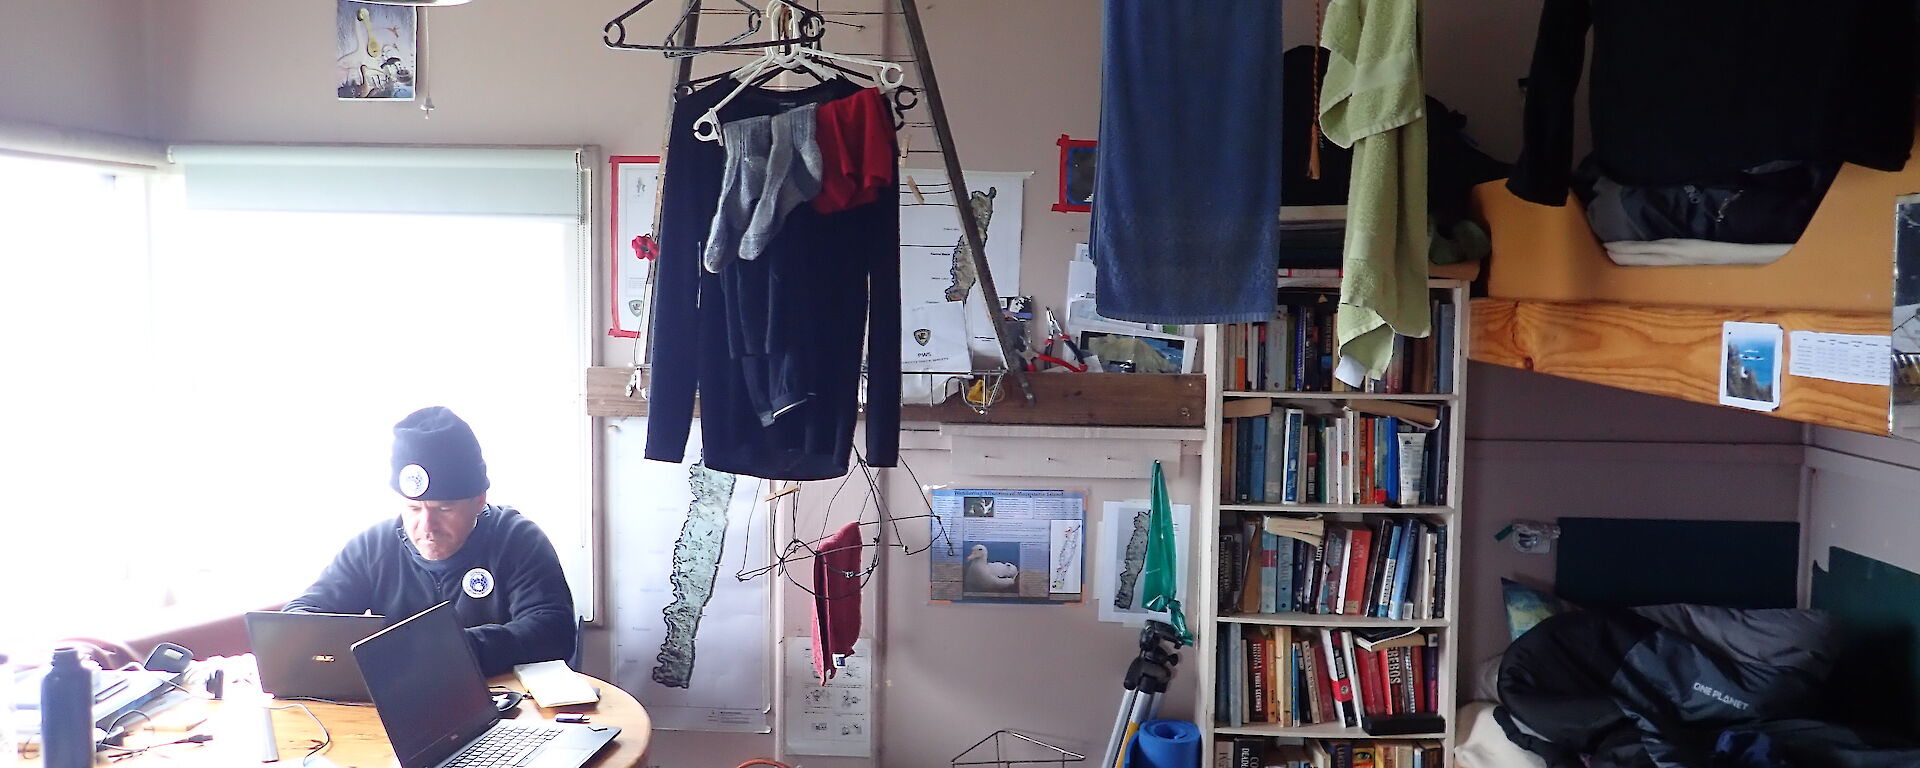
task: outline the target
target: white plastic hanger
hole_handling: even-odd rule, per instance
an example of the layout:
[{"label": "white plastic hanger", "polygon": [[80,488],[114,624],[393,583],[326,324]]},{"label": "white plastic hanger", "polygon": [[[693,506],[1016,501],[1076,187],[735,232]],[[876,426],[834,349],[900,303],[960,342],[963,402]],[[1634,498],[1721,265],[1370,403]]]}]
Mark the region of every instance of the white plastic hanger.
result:
[{"label": "white plastic hanger", "polygon": [[[695,121],[693,129],[695,136],[702,141],[719,142],[721,138],[718,112],[751,86],[752,80],[771,69],[793,69],[807,72],[824,81],[839,76],[817,60],[827,59],[876,68],[875,81],[882,90],[889,93],[905,83],[904,69],[898,63],[853,57],[809,47],[797,46],[785,51],[770,45],[761,55],[734,72],[733,76],[741,84]],[[795,15],[787,6],[789,0],[769,0],[764,16],[770,21],[771,38],[777,40],[799,37]]]}]

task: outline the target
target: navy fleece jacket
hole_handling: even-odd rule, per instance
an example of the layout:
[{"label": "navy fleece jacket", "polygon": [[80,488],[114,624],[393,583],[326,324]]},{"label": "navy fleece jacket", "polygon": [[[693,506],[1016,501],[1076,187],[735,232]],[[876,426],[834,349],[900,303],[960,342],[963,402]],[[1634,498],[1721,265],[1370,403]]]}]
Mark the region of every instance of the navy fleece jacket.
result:
[{"label": "navy fleece jacket", "polygon": [[367,611],[398,621],[445,601],[452,601],[480,667],[489,676],[506,672],[515,664],[568,659],[574,652],[577,628],[570,591],[553,546],[537,525],[512,508],[490,505],[483,511],[470,538],[458,552],[444,561],[429,561],[418,554],[397,517],[371,527],[351,540],[310,589],[286,605],[284,611],[359,614]]}]

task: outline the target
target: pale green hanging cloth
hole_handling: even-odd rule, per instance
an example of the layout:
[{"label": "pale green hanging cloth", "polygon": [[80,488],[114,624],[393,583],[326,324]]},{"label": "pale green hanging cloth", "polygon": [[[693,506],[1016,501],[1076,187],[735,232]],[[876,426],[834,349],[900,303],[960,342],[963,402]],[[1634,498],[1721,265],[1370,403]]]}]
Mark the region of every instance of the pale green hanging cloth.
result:
[{"label": "pale green hanging cloth", "polygon": [[1147,546],[1141,581],[1146,610],[1167,613],[1182,646],[1190,645],[1193,639],[1177,595],[1178,583],[1177,560],[1178,555],[1172,521],[1172,510],[1161,463],[1155,460],[1152,473]]},{"label": "pale green hanging cloth", "polygon": [[1341,362],[1336,374],[1344,383],[1358,387],[1364,378],[1382,378],[1391,360],[1394,334],[1423,338],[1431,332],[1428,293],[1427,135],[1421,72],[1419,0],[1333,0],[1329,7],[1321,41],[1331,52],[1321,95],[1319,120],[1323,134],[1335,144],[1353,149],[1339,304],[1335,322]]}]

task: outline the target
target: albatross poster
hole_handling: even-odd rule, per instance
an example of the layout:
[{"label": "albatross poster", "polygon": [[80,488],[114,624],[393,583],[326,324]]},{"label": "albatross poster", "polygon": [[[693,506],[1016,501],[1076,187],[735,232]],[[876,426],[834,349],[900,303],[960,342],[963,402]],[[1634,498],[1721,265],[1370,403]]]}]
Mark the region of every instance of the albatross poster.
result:
[{"label": "albatross poster", "polygon": [[930,551],[930,594],[932,600],[1035,603],[1073,603],[1082,600],[1086,522],[1084,492],[1053,490],[934,489],[931,508],[953,546],[934,546]]},{"label": "albatross poster", "polygon": [[338,99],[357,101],[412,101],[416,92],[418,7],[337,0],[336,23],[336,86]]}]

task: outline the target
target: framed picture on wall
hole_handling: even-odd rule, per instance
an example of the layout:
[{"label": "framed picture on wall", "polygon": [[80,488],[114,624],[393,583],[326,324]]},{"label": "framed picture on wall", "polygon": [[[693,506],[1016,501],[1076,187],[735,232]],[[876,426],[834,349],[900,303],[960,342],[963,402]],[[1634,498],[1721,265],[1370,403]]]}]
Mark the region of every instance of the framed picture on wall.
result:
[{"label": "framed picture on wall", "polygon": [[659,156],[614,155],[610,159],[609,217],[611,252],[609,278],[611,286],[611,321],[608,334],[613,337],[639,339],[646,324],[650,295],[648,289],[658,252],[655,230],[656,202],[658,198],[661,165]]},{"label": "framed picture on wall", "polygon": [[416,74],[419,70],[417,36],[419,11],[418,7],[346,0],[337,0],[336,19],[336,78],[337,98],[344,101],[413,101],[417,91]]},{"label": "framed picture on wall", "polygon": [[1090,212],[1093,199],[1096,164],[1096,141],[1072,139],[1063,133],[1056,142],[1060,149],[1058,199],[1051,209],[1057,212]]}]

